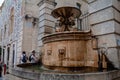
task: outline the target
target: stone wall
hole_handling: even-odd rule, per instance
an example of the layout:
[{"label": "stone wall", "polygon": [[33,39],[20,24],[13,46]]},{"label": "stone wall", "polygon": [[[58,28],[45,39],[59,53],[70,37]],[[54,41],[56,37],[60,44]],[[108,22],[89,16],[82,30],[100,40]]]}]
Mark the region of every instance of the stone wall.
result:
[{"label": "stone wall", "polygon": [[42,40],[41,42],[41,38],[46,34],[49,34],[53,32],[54,32],[55,22],[54,24],[54,19],[51,15],[52,10],[54,9],[54,4],[55,6],[54,0],[49,1],[45,0],[41,0],[43,1],[40,1],[38,5],[39,7],[39,27],[38,31],[39,29],[38,34],[38,41],[39,47],[42,47],[43,45]]},{"label": "stone wall", "polygon": [[[37,45],[38,47],[37,43],[38,25],[37,20],[38,22],[38,12],[39,10],[37,5],[38,1],[39,0],[34,0],[30,1],[26,0],[5,0],[3,5],[1,9],[3,10],[1,10],[0,21],[0,27],[2,35],[1,47],[5,50],[4,51],[3,53],[3,49],[2,51],[2,58],[5,64],[9,65],[10,67],[19,63],[21,61],[19,61],[21,53],[23,50],[27,52],[28,53],[32,51],[33,49],[37,50]],[[12,25],[13,30],[11,34],[10,35],[11,23],[11,12],[13,16],[13,23],[12,21],[13,27]],[[31,19],[27,20],[25,18],[26,14],[27,15],[29,14],[32,16],[27,16]],[[8,52],[8,48],[10,49]],[[31,6],[33,7],[30,7]],[[4,56],[3,54],[4,53]]]},{"label": "stone wall", "polygon": [[[19,58],[22,51],[23,50],[27,50],[27,52],[29,52],[33,49],[37,49],[39,51],[43,44],[41,40],[42,37],[47,34],[50,34],[55,31],[55,20],[51,15],[51,11],[57,7],[57,6],[61,6],[65,4],[66,3],[72,5],[70,6],[79,7],[75,5],[77,2],[81,4],[81,6],[82,16],[79,18],[84,20],[81,22],[86,24],[83,26],[83,30],[86,30],[91,29],[94,36],[95,35],[97,37],[99,42],[98,45],[99,48],[105,44],[105,47],[106,45],[108,49],[107,50],[108,54],[107,55],[110,60],[111,61],[112,61],[115,66],[115,67],[120,68],[120,54],[119,50],[120,43],[119,45],[120,37],[120,5],[120,1],[116,0],[91,0],[89,4],[86,3],[81,0],[77,0],[75,1],[71,0],[67,0],[67,2],[58,0],[49,0],[51,1],[44,0],[40,0],[41,1],[38,5],[40,6],[38,8],[37,4],[39,1],[39,0],[31,0],[32,1],[26,0],[5,0],[5,1],[2,7],[0,18],[0,27],[2,35],[2,39],[1,46],[4,51],[4,59],[2,53],[2,57],[7,65],[9,62],[11,67],[13,64],[16,65],[16,63],[19,63]],[[14,12],[13,34],[9,35],[10,25],[10,15],[12,8]],[[33,26],[32,22],[33,20],[33,18],[39,18],[39,23],[36,24],[38,25]],[[30,15],[30,21],[25,20],[25,16],[26,14]],[[8,48],[10,48],[10,55],[8,55]],[[12,52],[13,54],[13,50],[15,50],[15,54],[13,55]],[[58,5],[57,4],[55,8],[55,2],[59,4]],[[87,16],[84,16],[84,14],[87,14]],[[16,57],[13,60],[13,56]],[[28,23],[30,25],[27,25],[27,21]],[[35,40],[31,38],[33,38],[34,36]],[[32,28],[27,28],[30,27]],[[2,51],[3,54],[3,50],[2,50]]]},{"label": "stone wall", "polygon": [[[0,17],[1,15],[0,21],[2,22],[0,23],[2,34],[2,48],[6,49],[5,50],[5,53],[4,60],[6,64],[10,62],[12,67],[13,64],[19,63],[19,59],[22,51],[24,50],[28,52],[27,53],[31,52],[31,50],[35,49],[39,52],[42,45],[42,43],[41,39],[45,34],[49,34],[53,32],[54,32],[55,24],[55,19],[51,16],[51,12],[55,7],[55,5],[54,0],[51,2],[53,0],[46,2],[45,0],[44,4],[40,5],[39,4],[40,8],[38,10],[37,2],[38,4],[39,0],[30,1],[26,0],[19,1],[15,0],[14,1],[9,0],[5,1],[2,7],[1,13]],[[13,28],[13,32],[9,37],[10,23],[10,13],[11,9],[14,9],[14,19]],[[76,2],[80,2],[82,5],[82,11],[84,12],[89,11],[85,7],[89,6],[87,4],[81,1],[77,0],[78,1],[74,2],[74,6],[76,6]],[[33,20],[33,18],[38,18],[39,16],[39,24],[37,22],[37,25],[33,26],[32,22]],[[31,19],[27,21],[25,18],[26,15],[30,15],[28,16],[32,18]],[[7,48],[10,48],[10,57],[7,56],[9,56],[8,53]],[[15,50],[15,54],[13,55],[13,49]],[[9,61],[7,58],[7,57],[11,59]],[[15,57],[14,60],[13,58],[12,60],[13,56]],[[59,1],[57,1],[55,2],[59,3]],[[39,29],[37,26],[39,25]],[[15,61],[14,62],[14,63],[11,62]],[[6,29],[5,27],[6,25]],[[11,40],[12,38],[12,42]],[[13,47],[14,45],[14,49]],[[7,18],[4,18],[5,17]],[[29,37],[26,37],[27,36]]]},{"label": "stone wall", "polygon": [[119,55],[120,53],[118,52],[119,50],[119,45],[117,44],[117,40],[119,40],[120,39],[119,35],[120,37],[119,33],[120,21],[119,15],[120,17],[120,10],[118,9],[120,6],[119,2],[120,4],[120,2],[116,0],[112,1],[114,0],[97,0],[94,2],[89,4],[90,19],[90,23],[93,34],[98,37],[98,46],[99,48],[104,45],[105,47],[106,45],[108,50],[106,51],[108,52],[107,56],[112,63],[113,63],[115,67],[120,68],[120,55]]},{"label": "stone wall", "polygon": [[[17,54],[18,53],[22,52],[21,51],[21,46],[20,48],[22,41],[22,33],[23,25],[22,25],[23,23],[22,18],[23,20],[24,11],[22,5],[22,1],[20,0],[6,0],[8,1],[4,1],[4,3],[2,7],[0,20],[0,25],[2,33],[2,42],[1,46],[3,50],[4,47],[5,51],[4,58],[3,58],[5,62],[3,63],[10,63],[10,65],[17,64],[15,63],[19,61],[16,59],[18,57]],[[11,22],[10,24],[11,11],[13,8],[14,15],[13,13],[14,18],[14,22],[12,28],[13,26],[13,32],[10,36],[9,34],[10,28]],[[14,59],[14,63],[12,63],[13,58],[12,60],[13,54],[12,55],[13,51],[13,44],[14,46],[15,53],[14,55],[16,58]],[[10,48],[9,61],[7,57],[8,55],[7,49],[8,47]]]}]

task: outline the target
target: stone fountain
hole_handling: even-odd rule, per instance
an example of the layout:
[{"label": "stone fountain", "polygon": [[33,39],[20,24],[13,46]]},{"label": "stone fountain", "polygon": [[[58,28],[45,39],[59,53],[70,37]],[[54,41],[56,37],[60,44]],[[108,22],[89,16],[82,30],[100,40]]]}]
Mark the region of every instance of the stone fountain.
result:
[{"label": "stone fountain", "polygon": [[75,19],[79,17],[81,14],[81,10],[74,7],[66,6],[68,7],[61,7],[56,9],[52,11],[52,16],[56,18],[59,22],[59,28],[57,28],[55,33],[48,35],[44,36],[42,39],[42,40],[44,44],[44,48],[43,57],[42,61],[44,66],[49,69],[51,70],[51,69],[55,71],[60,71],[64,72],[69,71],[78,71],[87,70],[89,71],[88,67],[93,69],[93,68],[97,69],[98,65],[97,66],[98,61],[96,53],[97,52],[92,49],[92,42],[91,44],[92,38],[92,36],[90,31],[78,31],[77,28],[73,27],[75,26]]},{"label": "stone fountain", "polygon": [[[120,80],[120,71],[116,70],[111,71],[107,71],[106,68],[110,66],[106,64],[108,64],[105,59],[105,58],[107,59],[106,55],[105,57],[105,52],[104,48],[100,50],[102,51],[99,53],[97,44],[97,40],[91,33],[91,31],[77,31],[79,30],[75,27],[75,19],[79,17],[81,15],[81,11],[78,9],[74,7],[67,6],[65,7],[59,7],[52,11],[52,16],[58,19],[59,23],[58,22],[59,27],[57,29],[56,27],[56,32],[48,35],[46,35],[42,38],[43,44],[43,45],[42,63],[43,63],[42,71],[38,73],[39,72],[33,72],[22,70],[24,71],[13,70],[13,72],[17,74],[14,74],[14,75],[23,77],[34,80]],[[27,72],[27,76],[26,74]]]}]

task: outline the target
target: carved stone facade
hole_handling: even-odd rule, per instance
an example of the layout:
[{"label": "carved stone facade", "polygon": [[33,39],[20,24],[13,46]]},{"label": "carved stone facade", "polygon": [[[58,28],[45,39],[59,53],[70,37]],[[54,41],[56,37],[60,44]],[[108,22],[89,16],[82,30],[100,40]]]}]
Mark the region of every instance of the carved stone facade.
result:
[{"label": "carved stone facade", "polygon": [[[3,61],[8,65],[11,66],[15,65],[19,63],[19,58],[22,51],[26,51],[28,53],[32,50],[34,49],[40,53],[43,45],[41,39],[44,35],[54,33],[57,25],[56,26],[56,21],[51,15],[51,11],[56,8],[59,7],[66,5],[72,6],[81,9],[82,13],[82,14],[76,21],[77,24],[74,26],[76,27],[80,30],[84,31],[89,30],[91,30],[92,34],[98,39],[98,50],[102,47],[106,47],[107,51],[107,56],[112,63],[113,63],[116,68],[120,68],[120,48],[119,50],[120,42],[120,1],[118,0],[69,0],[5,0],[4,4],[2,5],[0,17],[0,29],[2,37],[1,37],[2,57]],[[50,51],[47,52],[50,53]]]},{"label": "carved stone facade", "polygon": [[5,0],[2,6],[1,5],[0,21],[1,43],[2,53],[1,58],[2,56],[2,61],[10,68],[19,63],[21,53],[23,52],[21,51],[26,51],[27,53],[27,55],[33,50],[39,51],[37,49],[37,43],[38,27],[38,6],[35,4],[37,4],[39,0],[31,0],[33,1],[25,0]]}]

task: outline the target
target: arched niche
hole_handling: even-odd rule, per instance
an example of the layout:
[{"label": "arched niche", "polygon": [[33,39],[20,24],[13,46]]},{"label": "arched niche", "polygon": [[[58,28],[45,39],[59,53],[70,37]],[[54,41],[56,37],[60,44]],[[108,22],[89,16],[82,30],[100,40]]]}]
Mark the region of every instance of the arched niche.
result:
[{"label": "arched niche", "polygon": [[10,23],[9,30],[9,34],[10,36],[13,32],[14,22],[14,8],[11,8],[10,15]]}]

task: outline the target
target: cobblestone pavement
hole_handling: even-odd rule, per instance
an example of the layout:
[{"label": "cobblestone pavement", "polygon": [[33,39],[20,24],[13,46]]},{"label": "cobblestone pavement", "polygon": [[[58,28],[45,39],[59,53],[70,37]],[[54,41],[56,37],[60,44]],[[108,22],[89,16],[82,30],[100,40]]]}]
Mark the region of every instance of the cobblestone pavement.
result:
[{"label": "cobblestone pavement", "polygon": [[4,76],[5,77],[0,77],[0,80],[10,80],[8,78]]},{"label": "cobblestone pavement", "polygon": [[[0,80],[11,80],[10,77],[10,76],[11,75],[8,74],[4,75],[4,76],[0,78]],[[13,80],[14,80],[14,79],[13,78]]]},{"label": "cobblestone pavement", "polygon": [[24,79],[11,75],[12,74],[8,74],[4,75],[1,79],[0,77],[0,80],[26,80],[28,79]]}]

